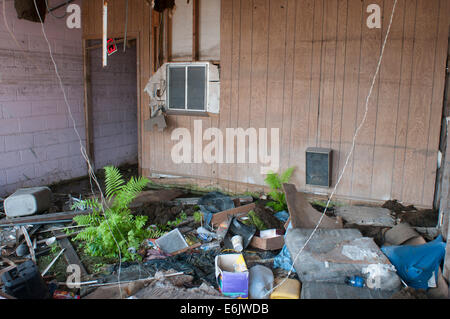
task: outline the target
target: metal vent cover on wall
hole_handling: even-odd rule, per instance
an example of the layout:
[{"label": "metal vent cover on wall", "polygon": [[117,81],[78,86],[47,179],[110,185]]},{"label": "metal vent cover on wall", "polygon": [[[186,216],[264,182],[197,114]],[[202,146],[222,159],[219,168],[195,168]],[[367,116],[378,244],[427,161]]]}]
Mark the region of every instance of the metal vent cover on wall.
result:
[{"label": "metal vent cover on wall", "polygon": [[308,148],[306,151],[306,184],[312,186],[331,187],[331,176],[332,150],[324,148]]}]

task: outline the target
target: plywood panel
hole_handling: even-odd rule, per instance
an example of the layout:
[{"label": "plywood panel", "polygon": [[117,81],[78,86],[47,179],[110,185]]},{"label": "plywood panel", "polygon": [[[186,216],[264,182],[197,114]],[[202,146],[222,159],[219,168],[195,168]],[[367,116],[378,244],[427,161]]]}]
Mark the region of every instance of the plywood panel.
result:
[{"label": "plywood panel", "polygon": [[350,157],[347,163],[347,158],[350,151],[352,141],[356,128],[356,120],[358,96],[358,90],[360,63],[361,47],[362,49],[361,41],[362,33],[361,35],[363,7],[361,2],[357,1],[348,1],[347,14],[346,45],[344,79],[343,110],[341,122],[341,142],[339,158],[339,172],[342,172],[347,164],[347,168],[342,176],[341,183],[336,194],[351,194],[353,157]]},{"label": "plywood panel", "polygon": [[431,202],[434,198],[434,193],[436,178],[437,151],[439,147],[440,127],[439,125],[433,125],[433,123],[437,123],[441,120],[442,104],[442,98],[444,95],[446,60],[438,58],[446,54],[448,46],[448,41],[447,43],[450,18],[450,5],[449,1],[441,0],[439,2],[439,10],[438,27],[436,39],[435,64],[433,72],[432,99],[430,109],[430,122],[428,136],[428,142],[424,184],[424,190],[422,202]]},{"label": "plywood panel", "polygon": [[[269,34],[268,64],[267,79],[267,95],[265,123],[265,128],[267,128],[267,136],[268,146],[267,151],[273,160],[276,155],[272,153],[272,143],[279,145],[276,150],[280,154],[281,143],[280,139],[274,140],[271,139],[271,128],[278,129],[278,134],[280,137],[283,124],[283,114],[282,110],[283,102],[283,90],[285,86],[285,68],[286,46],[287,0],[270,0]],[[263,165],[266,167],[270,165]]]},{"label": "plywood panel", "polygon": [[[391,41],[386,44],[384,55],[384,62],[381,66],[380,71],[380,84],[377,115],[376,128],[375,144],[372,179],[372,196],[383,199],[390,199],[395,151],[395,133],[398,116],[398,106],[401,78],[402,62],[398,63],[397,57],[398,52],[402,52],[404,25],[403,27],[404,15],[404,1],[399,1],[397,5],[400,10],[397,10],[390,32]],[[389,0],[384,2],[384,10],[385,22],[383,25],[383,42],[386,35],[388,24],[388,17],[390,17],[394,4],[394,0]]]},{"label": "plywood panel", "polygon": [[[253,0],[253,21],[258,23],[253,24],[252,49],[252,61],[251,84],[251,90],[250,123],[250,127],[257,130],[265,127],[267,97],[268,65],[269,31],[269,16],[270,12],[268,0]],[[247,182],[253,184],[259,184],[263,183],[263,178],[260,173],[260,167],[257,165],[249,165],[247,172]]]},{"label": "plywood panel", "polygon": [[284,170],[288,168],[290,163],[289,164],[291,150],[290,146],[291,142],[292,112],[293,96],[293,86],[295,47],[296,25],[296,12],[297,0],[288,0],[286,4],[286,9],[287,13],[285,31],[286,37],[285,60],[284,85],[283,90],[283,115],[281,127],[281,169]]},{"label": "plywood panel", "polygon": [[309,18],[314,15],[314,0],[305,0],[298,3],[296,7],[296,24],[295,45],[294,74],[292,111],[291,134],[290,166],[296,167],[293,177],[293,182],[299,186],[299,190],[304,190],[305,184],[305,151],[308,144],[308,123],[310,96],[311,92],[312,72],[311,68],[312,62],[313,44],[312,46],[313,36],[313,20]]},{"label": "plywood panel", "polygon": [[366,8],[371,4],[378,4],[383,12],[383,0],[376,1],[363,1],[362,32],[361,57],[359,69],[359,75],[356,126],[358,127],[363,120],[366,113],[366,105],[368,105],[368,109],[364,124],[359,132],[358,138],[354,152],[353,160],[352,195],[359,197],[369,197],[371,190],[372,174],[374,150],[375,128],[377,118],[378,92],[380,76],[375,81],[372,93],[368,102],[367,99],[380,56],[382,39],[381,34],[381,29],[375,28],[370,30],[367,26],[367,17]]},{"label": "plywood panel", "polygon": [[433,16],[437,17],[439,13],[439,1],[430,1],[418,0],[416,20],[415,42],[413,64],[412,84],[409,119],[408,118],[407,147],[405,161],[404,180],[403,197],[405,201],[410,202],[417,201],[423,197],[424,188],[423,181],[424,180],[427,146],[427,135],[429,127],[430,111],[430,107],[432,96],[433,74],[430,70],[434,70],[436,41],[435,41],[438,19],[431,19],[428,17]]},{"label": "plywood panel", "polygon": [[348,4],[348,0],[338,0],[338,13],[336,30],[337,36],[335,62],[334,87],[333,110],[332,120],[333,118],[331,133],[331,147],[333,150],[333,163],[332,186],[336,185],[340,174],[339,167],[340,169],[340,159],[343,158],[341,150],[341,137],[344,100],[345,71],[346,65],[346,46],[347,24]]},{"label": "plywood panel", "polygon": [[396,144],[393,165],[391,198],[398,199],[403,198],[403,179],[406,148],[406,137],[408,129],[408,122],[410,106],[410,96],[412,79],[414,48],[415,43],[414,38],[415,25],[417,8],[417,0],[409,1],[405,0],[402,6],[400,2],[399,9],[403,9],[403,26],[402,49],[400,57],[401,73],[401,77],[398,104],[398,109],[396,121],[395,146]]}]

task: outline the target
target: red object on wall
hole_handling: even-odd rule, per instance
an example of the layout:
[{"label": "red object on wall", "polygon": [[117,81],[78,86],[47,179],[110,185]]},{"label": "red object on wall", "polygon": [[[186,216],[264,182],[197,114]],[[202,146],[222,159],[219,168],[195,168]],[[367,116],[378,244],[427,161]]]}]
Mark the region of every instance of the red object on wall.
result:
[{"label": "red object on wall", "polygon": [[108,55],[110,55],[116,52],[117,51],[117,47],[115,43],[114,38],[113,40],[112,38],[107,41],[107,49]]}]

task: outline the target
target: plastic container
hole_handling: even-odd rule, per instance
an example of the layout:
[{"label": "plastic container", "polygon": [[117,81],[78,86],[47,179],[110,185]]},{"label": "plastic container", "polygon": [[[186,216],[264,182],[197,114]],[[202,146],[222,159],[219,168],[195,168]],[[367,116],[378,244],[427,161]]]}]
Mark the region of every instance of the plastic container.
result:
[{"label": "plastic container", "polygon": [[231,241],[233,245],[233,249],[238,252],[242,252],[243,248],[243,240],[242,236],[238,235],[232,237]]},{"label": "plastic container", "polygon": [[218,242],[210,242],[212,243],[207,243],[200,246],[199,249],[205,251],[211,250],[214,249],[219,249],[220,247],[220,243]]},{"label": "plastic container", "polygon": [[273,287],[274,277],[271,269],[260,265],[257,265],[252,267],[249,271],[249,299],[270,299],[270,292]]},{"label": "plastic container", "polygon": [[181,233],[178,228],[177,228],[168,233],[160,238],[155,240],[155,242],[162,251],[168,254],[181,250],[185,248],[189,247],[185,239]]},{"label": "plastic container", "polygon": [[352,276],[346,278],[345,283],[350,286],[362,288],[365,287],[365,279],[359,276]]},{"label": "plastic container", "polygon": [[26,188],[20,189],[7,198],[6,198],[4,202],[4,206],[5,212],[8,217],[16,217],[27,216],[42,212],[46,210],[50,207],[51,199],[51,192],[50,188],[46,187],[37,187],[33,188]]},{"label": "plastic container", "polygon": [[276,278],[274,284],[275,287],[280,284],[281,284],[279,287],[275,288],[270,297],[272,299],[300,299],[301,284],[298,280],[292,279]]},{"label": "plastic container", "polygon": [[29,260],[21,264],[17,267],[9,271],[2,275],[2,280],[6,289],[6,293],[18,299],[50,299],[50,294],[48,288],[43,279],[35,263]]}]

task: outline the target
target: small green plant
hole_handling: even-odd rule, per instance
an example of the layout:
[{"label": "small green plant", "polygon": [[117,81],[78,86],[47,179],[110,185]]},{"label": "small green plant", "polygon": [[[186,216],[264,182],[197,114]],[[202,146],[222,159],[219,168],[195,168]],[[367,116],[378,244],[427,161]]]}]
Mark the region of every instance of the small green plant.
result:
[{"label": "small green plant", "polygon": [[202,224],[203,220],[203,213],[202,215],[201,211],[196,211],[193,216],[196,223]]},{"label": "small green plant", "polygon": [[187,219],[187,216],[185,212],[183,212],[173,221],[166,222],[168,223],[166,224],[170,227],[176,228],[177,226]]},{"label": "small green plant", "polygon": [[296,167],[291,167],[284,172],[280,175],[276,173],[270,172],[267,176],[265,180],[266,184],[270,187],[270,191],[268,194],[272,200],[272,201],[267,204],[267,206],[271,207],[277,212],[287,209],[286,198],[285,200],[285,195],[282,189],[282,185],[289,182],[295,168]]},{"label": "small green plant", "polygon": [[89,199],[75,205],[82,205],[92,210],[92,214],[74,217],[74,221],[81,225],[87,226],[73,240],[85,241],[82,245],[86,254],[92,256],[97,256],[118,258],[120,253],[124,261],[135,260],[141,257],[133,252],[132,248],[138,249],[143,240],[149,238],[150,231],[144,228],[147,220],[147,216],[133,216],[128,206],[145,187],[148,183],[148,179],[141,177],[136,178],[132,177],[126,184],[118,168],[112,166],[104,167],[105,172],[106,196],[106,201],[109,201],[109,207],[105,206],[97,199]]},{"label": "small green plant", "polygon": [[254,226],[259,230],[266,230],[267,228],[267,227],[263,221],[258,217],[256,213],[253,210],[248,213],[249,220],[248,218],[246,225],[247,224],[249,224]]}]

